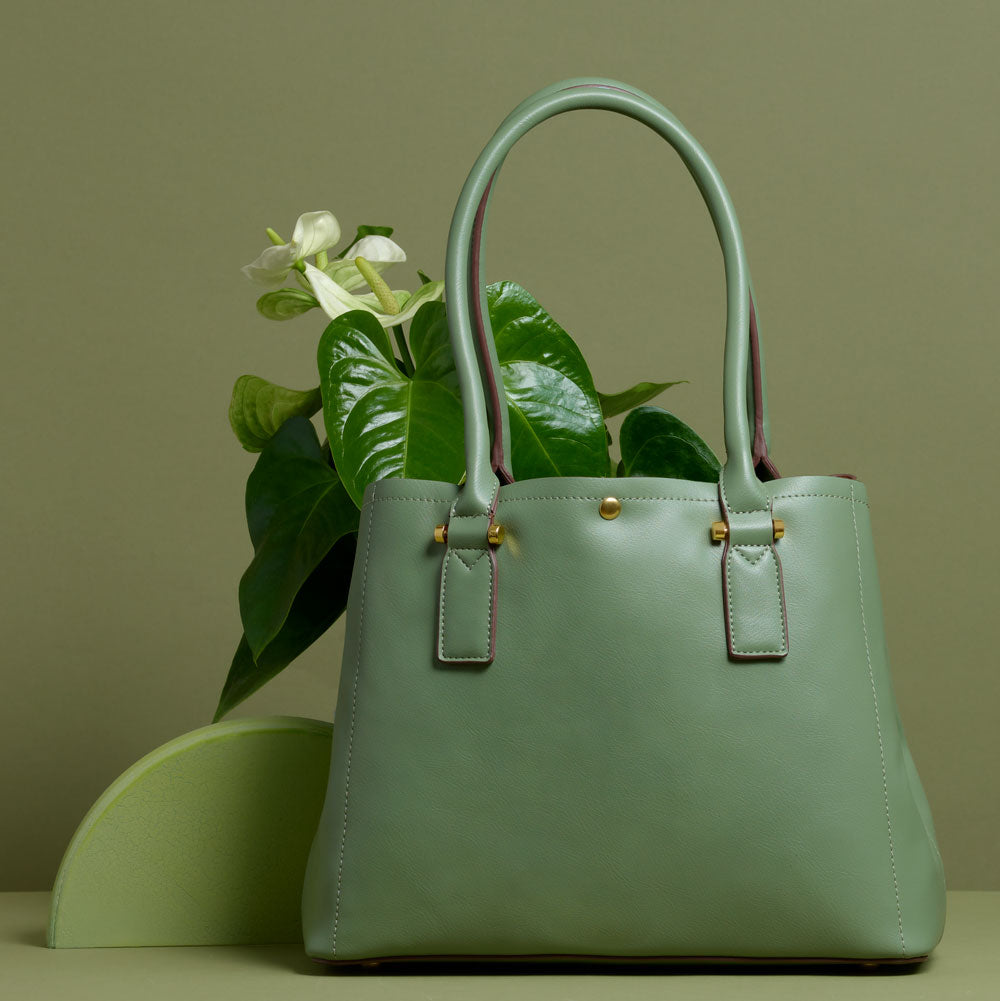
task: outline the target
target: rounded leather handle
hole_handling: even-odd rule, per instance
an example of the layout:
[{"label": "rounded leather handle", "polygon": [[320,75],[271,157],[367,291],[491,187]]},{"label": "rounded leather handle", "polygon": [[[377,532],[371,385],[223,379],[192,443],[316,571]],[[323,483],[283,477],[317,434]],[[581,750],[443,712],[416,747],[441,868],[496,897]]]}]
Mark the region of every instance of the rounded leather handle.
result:
[{"label": "rounded leather handle", "polygon": [[[727,289],[727,324],[724,369],[724,397],[726,461],[719,479],[729,507],[739,511],[765,511],[768,506],[760,481],[755,477],[747,402],[747,378],[750,344],[749,276],[738,223],[724,183],[702,147],[665,108],[655,107],[622,86],[592,83],[551,89],[520,108],[505,120],[478,158],[460,195],[450,230],[446,266],[446,291],[451,341],[462,392],[465,427],[466,479],[454,509],[456,515],[474,516],[490,512],[499,483],[492,464],[489,420],[471,311],[473,298],[478,308],[483,303],[480,275],[469,275],[469,264],[478,208],[493,177],[516,140],[545,119],[573,110],[586,108],[615,111],[649,126],[676,149],[696,182],[708,206],[723,252]],[[484,319],[488,355],[495,359],[495,347],[487,315]]]},{"label": "rounded leather handle", "polygon": [[[470,296],[470,318],[476,337],[476,346],[490,427],[491,463],[494,472],[505,482],[513,482],[508,407],[498,358],[493,340],[486,332],[490,324],[487,298],[483,248],[485,236],[485,221],[497,177],[495,172],[477,208],[468,264],[470,288],[480,290],[479,296]],[[780,475],[769,458],[770,436],[762,346],[759,337],[752,283],[748,270],[750,293],[750,351],[747,385],[749,417],[754,429],[753,457],[756,473],[763,479],[775,479]],[[540,98],[584,86],[598,86],[629,93],[669,115],[663,105],[650,95],[630,85],[606,78],[589,77],[565,80],[541,90],[514,109],[505,121],[515,118]]]}]

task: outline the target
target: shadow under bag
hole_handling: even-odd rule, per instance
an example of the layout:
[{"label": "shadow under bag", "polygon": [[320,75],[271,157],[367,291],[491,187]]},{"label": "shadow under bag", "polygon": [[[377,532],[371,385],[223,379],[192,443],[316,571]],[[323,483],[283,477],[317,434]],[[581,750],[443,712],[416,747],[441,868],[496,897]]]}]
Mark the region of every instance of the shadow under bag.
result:
[{"label": "shadow under bag", "polygon": [[[467,476],[462,485],[393,477],[371,484],[365,494],[352,582],[328,791],[304,880],[303,917],[307,953],[331,963],[439,958],[646,960],[698,957],[912,962],[925,957],[942,937],[945,885],[930,812],[905,740],[891,687],[866,488],[857,480],[835,476],[780,477],[767,457],[767,419],[748,266],[730,196],[705,152],[671,113],[645,94],[611,80],[570,80],[541,91],[508,116],[479,157],[458,201],[449,238],[446,274],[447,310],[464,411]],[[724,255],[728,305],[724,368],[725,464],[717,484],[662,478],[549,478],[512,482],[505,396],[482,286],[480,243],[491,183],[515,140],[546,118],[579,108],[612,110],[647,125],[677,150],[708,204]]]}]

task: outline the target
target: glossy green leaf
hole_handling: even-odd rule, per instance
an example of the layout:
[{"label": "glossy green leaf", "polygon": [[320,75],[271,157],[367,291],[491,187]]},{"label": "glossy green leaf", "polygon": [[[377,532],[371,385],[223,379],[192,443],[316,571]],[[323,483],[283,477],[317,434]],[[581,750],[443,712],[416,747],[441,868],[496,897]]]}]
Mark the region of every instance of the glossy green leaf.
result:
[{"label": "glossy green leaf", "polygon": [[675,380],[677,381],[659,383],[641,382],[622,392],[615,394],[608,394],[598,393],[603,414],[605,418],[616,416],[647,402],[669,388],[688,380]]},{"label": "glossy green leaf", "polygon": [[312,422],[302,418],[292,418],[284,424],[259,455],[247,481],[245,493],[246,516],[252,545],[256,550],[279,509],[290,493],[283,474],[283,464],[292,459],[302,459],[329,465]]},{"label": "glossy green leaf", "polygon": [[418,270],[417,274],[422,284],[433,284],[433,280],[426,275],[422,270]]},{"label": "glossy green leaf", "polygon": [[607,433],[599,399],[589,368],[575,342],[527,291],[512,282],[497,282],[487,287],[487,298],[509,409],[512,472],[517,480],[548,476],[606,476],[608,469]]},{"label": "glossy green leaf", "polygon": [[[415,368],[412,379],[400,372],[387,337],[374,319],[358,310],[341,316],[329,325],[321,340],[318,355],[325,422],[334,460],[349,493],[360,505],[366,484],[388,475],[458,482],[465,471],[460,394],[452,357],[444,306],[433,302],[420,308],[409,330]],[[608,475],[608,457],[605,425],[593,379],[577,345],[529,293],[510,281],[488,286],[487,295],[509,410],[513,472],[518,479],[565,475]]]},{"label": "glossy green leaf", "polygon": [[687,424],[665,410],[651,406],[642,406],[632,411],[626,418],[621,428],[620,441],[624,475],[665,477],[712,482],[718,480],[721,464],[709,446]]},{"label": "glossy green leaf", "polygon": [[304,290],[291,288],[282,288],[262,295],[258,300],[256,305],[259,312],[269,319],[280,321],[291,319],[319,306],[318,300],[312,294]]},{"label": "glossy green leaf", "polygon": [[295,416],[309,417],[319,411],[322,401],[319,387],[304,392],[285,388],[253,375],[243,375],[235,382],[229,410],[229,421],[236,437],[247,451],[259,452],[288,419]]},{"label": "glossy green leaf", "polygon": [[213,720],[215,723],[281,671],[313,643],[337,620],[346,608],[357,540],[355,533],[343,537],[336,543],[301,587],[278,634],[255,660],[245,635],[241,638],[224,685]]},{"label": "glossy green leaf", "polygon": [[240,582],[239,597],[245,637],[257,662],[280,633],[303,586],[338,541],[357,530],[359,513],[334,469],[325,460],[313,426],[306,418],[293,417],[279,430],[265,450],[247,484],[247,517],[256,554]]},{"label": "glossy green leaf", "polygon": [[444,304],[430,301],[419,308],[410,326],[409,338],[415,369],[412,378],[400,371],[385,329],[374,316],[359,309],[343,314],[330,323],[320,340],[318,355],[324,419],[334,462],[352,499],[360,506],[367,483],[390,476],[458,482],[464,471],[463,422],[456,375],[451,355]]}]

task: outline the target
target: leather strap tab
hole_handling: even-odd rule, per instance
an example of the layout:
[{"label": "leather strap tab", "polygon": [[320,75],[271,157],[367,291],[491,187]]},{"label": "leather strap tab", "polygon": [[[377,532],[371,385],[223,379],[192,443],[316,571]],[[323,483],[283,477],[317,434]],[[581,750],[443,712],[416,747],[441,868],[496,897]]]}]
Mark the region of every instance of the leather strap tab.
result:
[{"label": "leather strap tab", "polygon": [[773,528],[770,512],[731,512],[723,506],[729,529],[723,556],[723,583],[728,651],[731,658],[749,660],[784,658],[788,652],[788,629],[780,559],[773,538]]},{"label": "leather strap tab", "polygon": [[438,657],[444,663],[474,663],[487,664],[493,661],[495,650],[496,575],[497,571],[495,555],[491,549],[449,548],[444,559],[441,579],[438,642]]},{"label": "leather strap tab", "polygon": [[443,561],[440,586],[437,653],[441,662],[459,664],[490,664],[494,658],[496,642],[497,564],[494,550],[487,540],[488,529],[492,522],[499,495],[499,484],[489,509],[474,515],[456,515],[457,500],[453,506],[448,521],[447,547]]}]

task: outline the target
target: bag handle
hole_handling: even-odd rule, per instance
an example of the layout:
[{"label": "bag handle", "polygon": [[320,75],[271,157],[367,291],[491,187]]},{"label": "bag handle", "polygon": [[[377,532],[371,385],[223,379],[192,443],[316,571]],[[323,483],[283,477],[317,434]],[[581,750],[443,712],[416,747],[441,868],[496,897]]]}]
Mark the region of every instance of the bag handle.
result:
[{"label": "bag handle", "polygon": [[[490,327],[483,259],[486,218],[496,178],[495,172],[477,208],[471,243],[468,270],[470,287],[480,291],[470,304],[471,320],[475,334],[481,381],[486,399],[490,433],[492,469],[503,482],[515,482],[512,473],[508,406],[494,341],[487,333]],[[754,428],[753,459],[756,472],[761,479],[775,479],[780,475],[769,456],[770,432],[764,373],[763,349],[759,339],[752,282],[747,271],[750,293],[750,354],[747,382],[749,416]],[[654,108],[669,116],[670,112],[650,95],[634,87],[607,78],[573,78],[545,88],[523,102],[509,115],[504,124],[518,117],[540,98],[588,85],[609,88],[632,94]]]},{"label": "bag handle", "polygon": [[[730,656],[737,659],[783,658],[788,651],[788,630],[780,560],[774,546],[777,530],[768,496],[756,476],[747,397],[763,402],[763,378],[750,362],[755,330],[749,275],[738,223],[725,184],[702,148],[667,110],[610,81],[556,86],[535,97],[508,116],[482,152],[464,186],[453,217],[446,260],[446,290],[450,336],[461,391],[465,429],[466,478],[436,539],[445,543],[438,608],[438,658],[445,663],[488,664],[495,658],[499,581],[495,546],[503,542],[503,526],[492,521],[500,495],[485,388],[491,389],[494,426],[499,428],[502,449],[504,411],[495,344],[484,302],[480,257],[472,249],[480,243],[489,194],[497,170],[518,138],[546,119],[581,107],[614,111],[647,125],[675,148],[694,178],[708,206],[723,251],[727,293],[727,317],[723,383],[726,459],[718,481],[719,505],[726,527],[722,557],[723,625]],[[476,322],[482,325],[481,338],[473,331]]]},{"label": "bag handle", "polygon": [[749,275],[738,222],[726,187],[704,150],[671,113],[610,80],[607,84],[559,85],[528,101],[504,121],[478,158],[463,188],[451,223],[446,264],[446,293],[451,341],[462,393],[465,428],[466,478],[453,513],[467,517],[486,515],[494,505],[499,481],[493,468],[489,421],[473,324],[470,286],[475,278],[475,296],[488,350],[484,358],[496,377],[494,343],[488,317],[482,315],[483,290],[478,275],[469,275],[469,265],[478,214],[485,224],[485,207],[481,216],[478,209],[506,155],[520,137],[546,119],[576,109],[612,110],[647,125],[675,148],[693,176],[709,208],[723,252],[727,287],[727,322],[723,391],[726,461],[719,479],[724,506],[738,512],[766,511],[769,503],[755,474],[748,411],[747,375],[750,352]]}]

